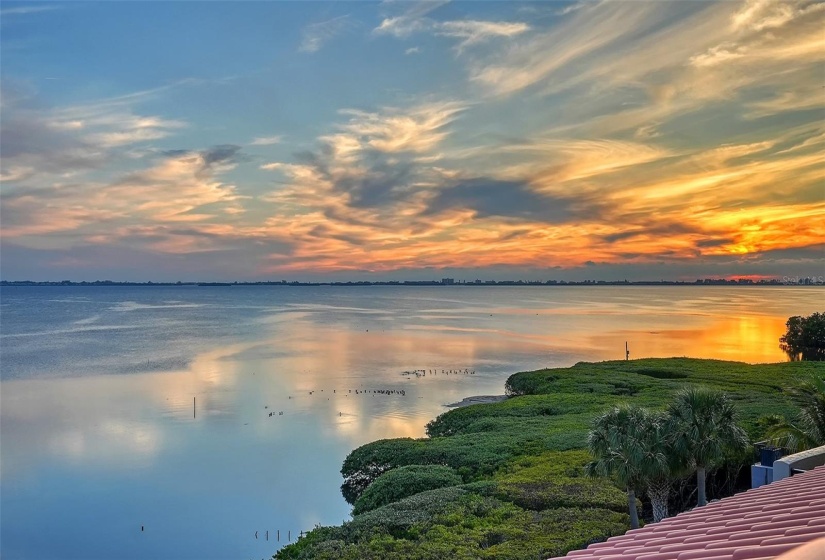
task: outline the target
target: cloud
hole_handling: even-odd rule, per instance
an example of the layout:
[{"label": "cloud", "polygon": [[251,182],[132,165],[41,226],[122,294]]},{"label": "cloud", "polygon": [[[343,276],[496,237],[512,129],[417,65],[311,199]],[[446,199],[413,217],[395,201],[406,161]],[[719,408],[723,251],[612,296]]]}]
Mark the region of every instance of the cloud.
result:
[{"label": "cloud", "polygon": [[103,100],[97,103],[60,108],[46,108],[36,95],[3,88],[3,118],[0,122],[0,149],[5,169],[16,169],[18,173],[4,173],[3,181],[21,181],[44,175],[62,175],[100,168],[120,155],[117,149],[167,137],[187,125],[182,121],[138,114],[132,106],[139,97],[122,97]]},{"label": "cloud", "polygon": [[573,63],[594,53],[627,34],[632,29],[641,27],[652,8],[646,4],[611,3],[606,5],[593,5],[576,11],[570,21],[545,31],[526,42],[515,46],[497,57],[498,61],[479,61],[471,71],[471,79],[496,95],[511,94],[547,79],[555,73],[567,68]]},{"label": "cloud", "polygon": [[[2,233],[5,246],[25,246],[65,257],[71,247],[126,248],[150,262],[146,254],[205,263],[194,255],[239,253],[234,263],[260,274],[316,271],[320,273],[452,268],[586,270],[585,259],[598,264],[600,274],[635,270],[658,274],[660,261],[692,274],[702,263],[714,270],[767,262],[766,254],[791,260],[825,237],[823,198],[825,132],[815,112],[823,109],[821,70],[825,55],[821,32],[825,10],[813,2],[784,3],[763,1],[743,3],[581,2],[559,18],[559,6],[513,12],[525,21],[484,21],[478,11],[445,22],[437,4],[385,3],[376,35],[404,38],[418,32],[446,38],[458,49],[490,44],[507,48],[477,48],[459,60],[449,60],[450,81],[424,84],[438,93],[393,91],[391,98],[366,96],[358,109],[339,110],[331,123],[310,122],[315,138],[307,145],[295,136],[296,153],[270,161],[252,160],[238,144],[220,144],[200,149],[162,150],[155,144],[179,133],[188,124],[169,115],[142,110],[142,102],[159,97],[162,88],[65,108],[48,107],[24,94],[3,95]],[[317,25],[318,43],[308,42],[307,53],[339,34],[334,25]],[[255,195],[260,174],[243,166],[267,170],[268,192]],[[280,136],[252,138],[244,147],[280,143]],[[460,81],[459,64],[466,68],[468,84]],[[244,254],[255,264],[242,266]]]},{"label": "cloud", "polygon": [[446,135],[445,127],[451,123],[459,113],[466,109],[466,105],[459,102],[444,102],[440,103],[426,103],[406,111],[390,108],[385,109],[380,113],[351,110],[341,112],[351,118],[348,123],[338,126],[344,134],[327,137],[332,144],[345,144],[349,141],[356,142],[382,152],[426,152],[442,141]]},{"label": "cloud", "polygon": [[218,180],[217,176],[233,168],[232,160],[241,148],[234,145],[220,145],[202,151],[177,154],[164,159],[154,166],[144,170],[126,175],[116,182],[95,193],[101,206],[111,208],[114,204],[127,212],[134,211],[147,219],[161,222],[202,221],[224,213],[234,214],[242,210],[238,203],[240,199],[234,186]]},{"label": "cloud", "polygon": [[417,54],[421,52],[421,49],[418,47],[412,47],[405,50],[405,54],[408,55]]},{"label": "cloud", "polygon": [[282,142],[283,138],[280,134],[275,136],[261,137],[254,138],[249,144],[255,146],[266,145],[272,145],[277,144]]},{"label": "cloud", "polygon": [[747,50],[744,46],[732,44],[723,44],[712,47],[705,52],[695,55],[689,59],[689,63],[696,67],[709,67],[726,63],[747,56]]},{"label": "cloud", "polygon": [[[311,265],[319,270],[388,270],[408,266],[499,266],[577,265],[575,255],[588,254],[594,262],[609,263],[632,255],[635,263],[728,255],[756,255],[791,243],[782,230],[793,232],[793,244],[810,245],[817,235],[805,218],[824,211],[815,186],[825,175],[825,164],[817,162],[814,154],[821,131],[811,125],[780,137],[748,134],[747,140],[707,146],[668,148],[672,135],[668,119],[649,121],[644,135],[632,129],[633,140],[610,138],[583,139],[560,135],[561,128],[535,138],[521,137],[487,145],[478,137],[473,145],[455,144],[471,119],[458,118],[469,107],[452,102],[373,111],[343,111],[350,120],[337,125],[332,133],[320,136],[321,148],[301,154],[297,163],[273,162],[265,167],[287,177],[269,199],[290,213],[273,217],[267,225],[286,231],[297,239],[296,260],[274,259],[271,270],[290,271]],[[344,265],[338,256],[344,250],[351,256]],[[446,247],[460,248],[460,257],[451,255]]]},{"label": "cloud", "polygon": [[59,7],[54,5],[31,5],[29,6],[23,6],[12,8],[8,8],[0,9],[0,17],[6,17],[31,14],[36,13],[40,13],[59,9]]},{"label": "cloud", "polygon": [[407,9],[397,16],[384,18],[379,25],[373,31],[374,34],[384,34],[391,35],[397,38],[406,38],[412,34],[428,29],[432,22],[424,17],[429,13],[448,3],[448,1],[438,0],[425,0],[405,3],[385,3],[386,7],[402,6]]},{"label": "cloud", "polygon": [[[34,278],[69,277],[79,280],[105,279],[138,281],[218,279],[235,280],[240,278],[265,277],[263,270],[256,270],[255,263],[264,262],[271,255],[287,258],[292,250],[292,241],[261,231],[239,235],[226,231],[203,231],[203,227],[182,229],[158,226],[154,227],[112,229],[99,239],[73,238],[70,247],[32,247],[15,244],[18,240],[3,238],[0,258],[5,278]],[[214,264],[217,260],[222,264],[218,269]]]},{"label": "cloud", "polygon": [[303,29],[302,36],[302,40],[298,50],[302,52],[313,53],[317,52],[327,43],[338,36],[352,29],[356,25],[349,15],[344,15],[321,22],[310,24]]},{"label": "cloud", "polygon": [[764,118],[773,115],[799,111],[825,110],[825,97],[821,86],[814,81],[777,94],[770,98],[748,102],[745,105],[748,110],[745,116],[750,119]]},{"label": "cloud", "polygon": [[425,214],[440,214],[448,210],[469,210],[478,218],[497,217],[518,218],[534,222],[559,223],[570,221],[576,214],[574,207],[581,202],[574,199],[539,193],[527,183],[516,181],[506,181],[483,177],[474,177],[459,180],[453,185],[441,188],[427,203]]},{"label": "cloud", "polygon": [[666,236],[671,237],[677,235],[703,233],[696,226],[679,223],[672,223],[665,222],[641,227],[631,227],[612,233],[600,236],[601,240],[611,244],[625,241],[636,238],[650,238]]},{"label": "cloud", "polygon": [[348,120],[336,126],[334,132],[320,136],[318,150],[296,154],[297,163],[275,162],[263,165],[265,169],[282,174],[287,180],[266,199],[280,210],[266,222],[268,228],[285,232],[298,241],[295,258],[272,260],[273,270],[285,271],[291,267],[310,266],[318,270],[341,265],[336,256],[345,250],[352,256],[346,267],[373,267],[377,259],[383,261],[381,267],[410,265],[418,250],[405,251],[404,247],[443,232],[456,218],[439,214],[434,207],[428,212],[427,203],[445,183],[455,184],[447,172],[435,166],[437,152],[447,137],[449,127],[465,108],[460,102],[425,102],[408,108],[385,108],[377,112],[343,111]]},{"label": "cloud", "polygon": [[[403,39],[417,33],[431,33],[438,36],[460,39],[458,46],[459,51],[468,46],[486,41],[493,38],[507,38],[516,36],[529,30],[530,26],[522,22],[510,22],[467,20],[439,21],[426,17],[427,14],[441,6],[444,2],[419,2],[413,4],[406,12],[394,17],[384,18],[378,27],[373,29],[373,33],[379,35],[388,35],[398,38]],[[411,48],[406,53],[410,54]]]},{"label": "cloud", "polygon": [[[199,151],[175,151],[163,156],[151,167],[123,175],[108,183],[87,181],[72,183],[57,183],[37,188],[20,188],[3,192],[0,207],[2,214],[2,236],[8,238],[21,238],[71,232],[92,236],[101,229],[106,232],[112,228],[157,223],[204,223],[214,218],[232,216],[243,211],[235,186],[219,181],[218,176],[231,169],[240,147],[232,145],[222,145]],[[63,239],[55,238],[50,243],[63,244]]]},{"label": "cloud", "polygon": [[781,27],[798,18],[810,15],[825,8],[822,4],[813,0],[806,0],[791,3],[780,0],[746,0],[741,8],[732,16],[732,28],[736,31],[761,31]]},{"label": "cloud", "polygon": [[[594,220],[600,212],[600,203],[588,195],[544,192],[527,178],[519,180],[473,174],[466,169],[441,168],[439,153],[447,139],[447,127],[464,107],[454,102],[420,104],[406,109],[390,108],[375,112],[343,111],[350,120],[337,126],[337,133],[320,136],[321,148],[298,154],[298,163],[274,162],[263,167],[286,176],[285,186],[279,186],[267,199],[283,211],[268,220],[268,227],[286,232],[298,242],[294,258],[272,260],[272,270],[285,271],[311,265],[315,270],[356,269],[386,270],[404,266],[447,266],[452,258],[440,248],[446,244],[460,244],[465,262],[480,264],[503,258],[510,264],[534,259],[535,247],[558,242],[558,229],[575,219]],[[338,257],[344,250],[350,257],[345,265]]]},{"label": "cloud", "polygon": [[[106,148],[112,148],[145,142],[165,138],[170,135],[174,129],[182,128],[187,125],[179,121],[171,121],[155,118],[142,118],[126,114],[118,116],[113,115],[112,125],[122,130],[91,133],[85,137],[90,142]],[[79,128],[83,128],[84,124],[75,120]],[[94,123],[89,123],[94,127]]]},{"label": "cloud", "polygon": [[446,21],[435,25],[435,33],[438,35],[462,39],[458,49],[496,37],[513,37],[524,33],[531,28],[526,24],[519,22],[501,22],[464,20],[462,21]]},{"label": "cloud", "polygon": [[211,169],[214,165],[232,160],[232,159],[241,149],[239,145],[226,144],[220,145],[198,152],[203,162],[203,169]]},{"label": "cloud", "polygon": [[575,12],[585,7],[591,2],[584,2],[580,1],[578,2],[573,2],[569,4],[563,8],[555,12],[555,15],[563,16]]},{"label": "cloud", "polygon": [[734,3],[686,3],[670,6],[654,3],[607,2],[588,5],[574,12],[563,22],[532,34],[530,38],[491,58],[474,60],[470,68],[471,79],[489,95],[508,96],[531,87],[545,95],[555,95],[572,90],[579,94],[579,106],[584,109],[601,96],[607,99],[637,91],[653,103],[636,100],[633,108],[601,116],[603,124],[597,134],[607,133],[606,123],[638,128],[644,118],[663,120],[707,106],[709,102],[726,100],[759,87],[797,89],[801,82],[810,83],[825,54],[821,36],[825,3],[754,2],[782,16],[762,19],[753,13],[736,24],[742,5]]},{"label": "cloud", "polygon": [[696,246],[700,248],[713,247],[728,245],[732,244],[735,241],[731,238],[727,237],[721,238],[712,238],[700,239],[696,241]]}]

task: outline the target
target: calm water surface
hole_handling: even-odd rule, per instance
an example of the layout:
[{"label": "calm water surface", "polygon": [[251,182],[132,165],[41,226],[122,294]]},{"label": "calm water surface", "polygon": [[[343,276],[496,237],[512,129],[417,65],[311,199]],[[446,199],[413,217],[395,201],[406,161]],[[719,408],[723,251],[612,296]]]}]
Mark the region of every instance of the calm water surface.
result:
[{"label": "calm water surface", "polygon": [[[504,379],[514,371],[624,357],[624,342],[629,341],[632,357],[692,356],[759,362],[784,361],[776,344],[789,315],[809,314],[821,307],[821,289],[792,287],[458,287],[246,287],[7,287],[0,294],[0,555],[5,559],[226,559],[267,558],[299,531],[344,521],[350,510],[339,494],[341,461],[354,447],[379,438],[423,435],[425,422],[447,409],[443,406],[470,395],[503,393]],[[419,377],[402,374],[415,368],[438,372]],[[361,391],[396,391],[386,395]]]}]

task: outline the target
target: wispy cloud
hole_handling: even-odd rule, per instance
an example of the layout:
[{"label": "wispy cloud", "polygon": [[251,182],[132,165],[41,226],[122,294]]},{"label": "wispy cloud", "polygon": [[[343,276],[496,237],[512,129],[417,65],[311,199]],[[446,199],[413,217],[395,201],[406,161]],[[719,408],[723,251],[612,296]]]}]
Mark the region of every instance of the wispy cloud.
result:
[{"label": "wispy cloud", "polygon": [[825,5],[813,0],[805,0],[798,2],[787,2],[780,0],[746,0],[743,6],[732,16],[732,28],[737,31],[760,31],[782,27],[788,23],[800,17],[806,17],[825,9]]},{"label": "wispy cloud", "polygon": [[411,2],[395,2],[385,3],[384,7],[403,7],[404,9],[401,13],[390,17],[385,17],[372,32],[376,34],[386,34],[401,38],[405,38],[415,33],[425,30],[431,26],[432,20],[424,19],[426,15],[446,4],[450,0],[420,0]]},{"label": "wispy cloud", "polygon": [[249,144],[255,146],[268,145],[272,145],[277,144],[282,142],[283,138],[280,134],[275,136],[259,137],[253,139]]},{"label": "wispy cloud", "polygon": [[405,111],[389,108],[379,113],[351,110],[342,111],[343,115],[350,116],[350,120],[339,127],[345,134],[326,137],[344,144],[349,144],[352,140],[360,145],[384,152],[410,152],[423,153],[435,147],[446,135],[445,127],[452,122],[459,113],[467,108],[465,104],[452,102],[427,103]]},{"label": "wispy cloud", "polygon": [[344,33],[354,28],[356,24],[349,15],[344,15],[321,22],[311,24],[305,27],[302,33],[302,40],[298,50],[302,52],[313,53],[319,51],[325,44]]},{"label": "wispy cloud", "polygon": [[590,1],[580,1],[576,2],[572,2],[563,8],[560,9],[555,12],[555,15],[563,16],[572,13],[585,7],[589,3],[593,3]]},{"label": "wispy cloud", "polygon": [[528,41],[516,45],[492,60],[476,62],[471,72],[471,79],[495,94],[502,95],[511,94],[549,79],[554,74],[568,71],[576,64],[647,24],[649,19],[658,9],[655,4],[620,3],[596,4],[577,10],[568,21],[536,35]]},{"label": "wispy cloud", "polygon": [[420,2],[412,4],[403,14],[392,17],[384,18],[380,24],[373,30],[373,34],[388,35],[403,39],[417,33],[430,33],[435,35],[459,39],[458,51],[468,46],[486,41],[493,38],[508,38],[524,33],[529,30],[530,26],[522,22],[466,20],[439,21],[425,16],[441,6],[443,2]]},{"label": "wispy cloud", "polygon": [[0,9],[0,17],[7,17],[52,11],[60,8],[60,6],[52,5],[30,5],[28,6],[23,6],[11,8],[6,8]]},{"label": "wispy cloud", "polygon": [[[59,108],[43,108],[32,98],[4,94],[3,119],[0,125],[0,143],[4,164],[11,168],[32,170],[27,179],[37,174],[60,175],[100,167],[117,155],[114,150],[167,137],[187,125],[182,121],[138,114],[133,106],[139,97],[125,96],[121,98],[107,99],[95,103]],[[13,180],[24,180],[23,175],[17,174]],[[7,174],[3,179],[12,180]]]},{"label": "wispy cloud", "polygon": [[444,36],[462,39],[458,47],[461,48],[496,37],[512,37],[524,33],[530,29],[529,25],[519,22],[514,23],[508,22],[478,21],[470,20],[440,22],[435,25],[435,34]]},{"label": "wispy cloud", "polygon": [[233,215],[243,211],[233,185],[222,182],[216,178],[234,167],[233,161],[240,148],[231,144],[195,152],[180,151],[164,155],[153,165],[145,169],[121,176],[108,183],[96,181],[70,182],[59,182],[36,189],[16,189],[3,192],[2,200],[3,222],[1,231],[4,237],[39,236],[51,233],[80,231],[93,236],[98,232],[105,238],[99,227],[104,226],[104,233],[109,227],[156,223],[200,223],[219,215]]}]

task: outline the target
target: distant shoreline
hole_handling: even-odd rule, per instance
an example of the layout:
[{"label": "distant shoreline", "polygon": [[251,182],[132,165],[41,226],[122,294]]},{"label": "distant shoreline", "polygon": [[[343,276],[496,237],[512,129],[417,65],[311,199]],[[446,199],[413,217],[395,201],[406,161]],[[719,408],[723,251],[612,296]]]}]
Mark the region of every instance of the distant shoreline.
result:
[{"label": "distant shoreline", "polygon": [[103,281],[83,282],[59,281],[0,281],[0,287],[114,287],[118,286],[139,287],[227,287],[254,286],[283,287],[373,287],[380,286],[403,287],[556,287],[643,286],[647,287],[658,286],[709,287],[721,286],[752,287],[825,286],[825,282],[817,278],[796,278],[788,281],[774,279],[754,281],[749,279],[727,280],[705,279],[691,282],[681,281],[524,281],[473,281],[469,282],[421,281],[307,282],[209,282],[126,282]]}]

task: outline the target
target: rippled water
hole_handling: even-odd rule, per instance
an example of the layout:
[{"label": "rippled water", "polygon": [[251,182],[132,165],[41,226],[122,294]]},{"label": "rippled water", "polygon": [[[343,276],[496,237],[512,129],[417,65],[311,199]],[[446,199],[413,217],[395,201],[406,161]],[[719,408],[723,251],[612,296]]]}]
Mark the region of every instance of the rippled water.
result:
[{"label": "rippled water", "polygon": [[[338,524],[350,513],[339,492],[341,460],[356,446],[378,438],[423,435],[426,422],[466,395],[502,393],[505,378],[514,371],[624,357],[625,340],[633,357],[685,355],[757,362],[785,360],[776,343],[788,316],[816,312],[823,291],[815,288],[783,287],[259,287],[7,287],[0,294],[0,465],[0,557],[13,558],[151,558],[155,559],[268,558],[282,543],[317,524]],[[428,375],[403,375],[411,370],[426,370]]]}]

